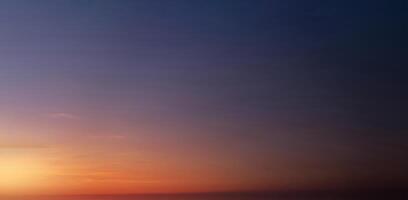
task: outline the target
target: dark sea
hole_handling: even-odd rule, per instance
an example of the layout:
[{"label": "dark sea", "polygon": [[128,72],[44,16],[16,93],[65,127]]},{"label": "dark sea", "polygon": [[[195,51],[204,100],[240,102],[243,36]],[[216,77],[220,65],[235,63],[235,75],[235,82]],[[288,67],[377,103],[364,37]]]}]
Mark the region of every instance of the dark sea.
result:
[{"label": "dark sea", "polygon": [[314,197],[312,196],[303,197],[301,196],[289,196],[263,195],[238,195],[233,195],[131,195],[109,196],[62,196],[42,197],[38,196],[34,197],[16,197],[10,198],[0,197],[0,200],[354,200],[371,199],[398,200],[401,198],[384,198],[374,195],[368,198],[356,197],[350,197],[323,196],[325,197],[319,196]]}]

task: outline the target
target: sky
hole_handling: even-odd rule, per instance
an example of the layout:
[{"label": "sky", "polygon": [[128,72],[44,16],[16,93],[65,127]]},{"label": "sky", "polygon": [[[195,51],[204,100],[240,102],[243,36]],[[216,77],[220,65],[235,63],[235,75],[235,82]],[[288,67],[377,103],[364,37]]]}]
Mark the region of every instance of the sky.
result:
[{"label": "sky", "polygon": [[161,193],[236,191],[302,190],[352,188],[403,187],[408,186],[407,82],[407,3],[403,1],[354,0],[350,1],[241,0],[207,1],[172,0],[134,1],[93,0],[61,1],[42,0],[36,1],[6,0],[0,2],[0,174],[0,194],[82,194]]}]

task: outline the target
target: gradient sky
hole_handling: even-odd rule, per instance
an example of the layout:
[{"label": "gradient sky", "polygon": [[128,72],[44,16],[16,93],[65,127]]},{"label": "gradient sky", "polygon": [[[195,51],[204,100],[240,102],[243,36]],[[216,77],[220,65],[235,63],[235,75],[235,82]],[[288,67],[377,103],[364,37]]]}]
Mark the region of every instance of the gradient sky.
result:
[{"label": "gradient sky", "polygon": [[403,1],[290,1],[258,0],[192,1],[188,0],[122,1],[85,0],[69,1],[11,1],[0,1],[0,175],[0,194],[17,193],[72,194],[180,192],[310,189],[398,186],[408,185],[407,82],[407,3]]}]

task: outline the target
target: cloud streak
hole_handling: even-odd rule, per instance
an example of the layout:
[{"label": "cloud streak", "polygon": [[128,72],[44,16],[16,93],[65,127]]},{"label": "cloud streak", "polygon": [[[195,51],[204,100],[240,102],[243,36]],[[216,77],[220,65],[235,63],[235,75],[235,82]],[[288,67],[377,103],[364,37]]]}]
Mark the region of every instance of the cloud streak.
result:
[{"label": "cloud streak", "polygon": [[61,112],[57,112],[59,113],[53,113],[49,114],[49,118],[50,117],[54,119],[69,119],[67,120],[79,119],[80,117],[76,115],[69,113]]},{"label": "cloud streak", "polygon": [[41,149],[48,148],[48,146],[39,144],[20,143],[0,143],[0,150],[3,149]]}]

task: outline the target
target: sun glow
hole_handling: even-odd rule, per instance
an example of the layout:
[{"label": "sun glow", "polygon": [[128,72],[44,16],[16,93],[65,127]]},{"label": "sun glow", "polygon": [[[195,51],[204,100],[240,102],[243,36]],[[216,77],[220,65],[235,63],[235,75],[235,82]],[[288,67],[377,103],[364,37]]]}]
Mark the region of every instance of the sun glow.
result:
[{"label": "sun glow", "polygon": [[19,193],[23,191],[34,190],[40,187],[41,183],[46,176],[47,168],[44,164],[39,158],[27,156],[17,156],[13,157],[7,156],[0,156],[0,191],[3,193]]}]

